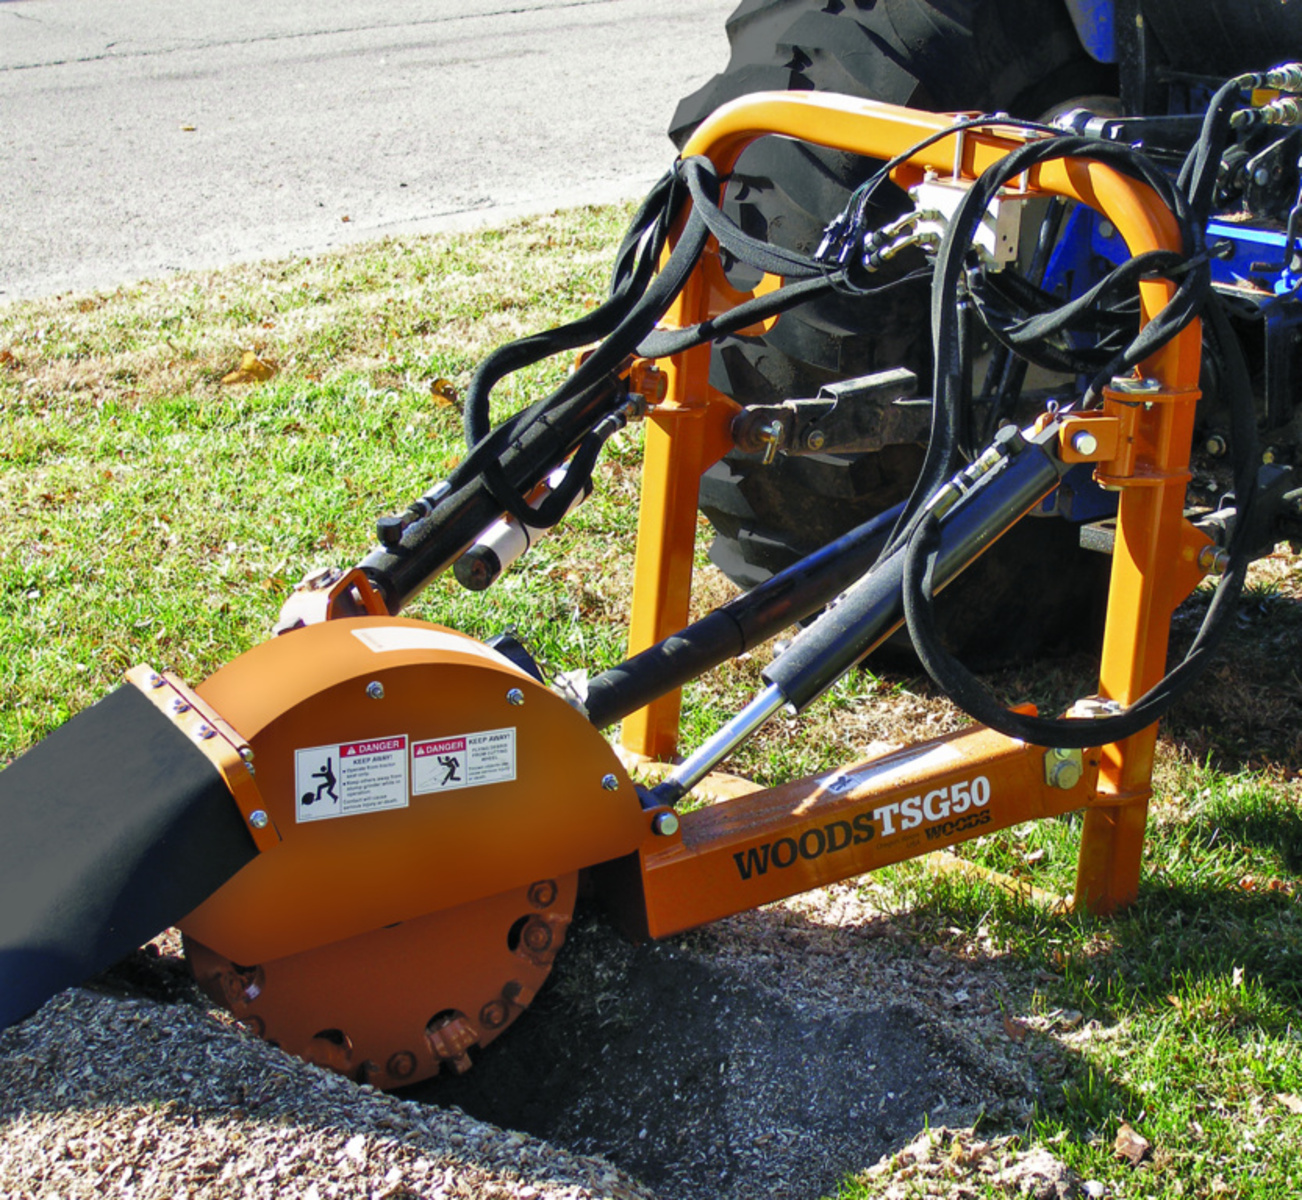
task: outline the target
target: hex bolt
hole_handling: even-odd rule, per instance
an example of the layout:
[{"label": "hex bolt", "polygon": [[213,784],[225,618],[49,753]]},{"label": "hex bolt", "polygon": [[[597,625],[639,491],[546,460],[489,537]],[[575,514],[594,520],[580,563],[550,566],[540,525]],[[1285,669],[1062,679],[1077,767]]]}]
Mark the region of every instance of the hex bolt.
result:
[{"label": "hex bolt", "polygon": [[549,879],[536,882],[529,887],[528,897],[530,904],[537,908],[542,909],[546,908],[555,902],[558,893],[558,889],[555,881]]},{"label": "hex bolt", "polygon": [[1094,434],[1087,430],[1079,430],[1071,437],[1071,446],[1076,453],[1087,457],[1093,455],[1098,449],[1098,440]]},{"label": "hex bolt", "polygon": [[381,681],[371,681],[366,688],[366,695],[370,698],[376,700],[384,699],[385,694],[385,690]]},{"label": "hex bolt", "polygon": [[1066,790],[1073,789],[1083,776],[1083,764],[1080,752],[1066,749],[1049,749],[1045,756],[1045,781],[1051,787]]},{"label": "hex bolt", "polygon": [[603,775],[601,785],[604,790],[611,791],[616,791],[619,787],[619,781],[617,775],[610,773]]},{"label": "hex bolt", "polygon": [[518,688],[510,688],[506,694],[506,698],[509,704],[516,706],[522,706],[525,702],[525,696],[523,691]]},{"label": "hex bolt", "polygon": [[673,836],[679,829],[679,820],[677,814],[671,811],[665,811],[656,815],[652,823],[653,833],[658,836]]},{"label": "hex bolt", "polygon": [[822,449],[826,443],[826,436],[824,432],[820,430],[815,429],[809,431],[805,438],[805,444],[808,449],[814,451],[818,451]]},{"label": "hex bolt", "polygon": [[1068,791],[1079,782],[1083,773],[1079,764],[1065,760],[1053,765],[1049,773],[1049,782],[1051,786]]},{"label": "hex bolt", "polygon": [[250,813],[248,819],[250,824],[256,829],[263,829],[267,827],[269,823],[269,816],[264,810],[258,809]]}]

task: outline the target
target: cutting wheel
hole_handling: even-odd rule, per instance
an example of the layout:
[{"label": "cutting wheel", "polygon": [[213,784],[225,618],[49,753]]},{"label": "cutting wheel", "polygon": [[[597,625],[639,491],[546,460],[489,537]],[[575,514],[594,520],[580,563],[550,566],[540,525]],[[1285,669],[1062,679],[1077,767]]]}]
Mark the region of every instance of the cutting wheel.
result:
[{"label": "cutting wheel", "polygon": [[571,921],[577,889],[577,872],[441,911],[287,957],[252,965],[237,964],[187,936],[185,949],[197,979],[206,992],[257,1033],[295,1055],[381,1088],[401,1087],[432,1076],[448,1067],[460,1073],[472,1066],[470,1051],[494,1040],[525,1010],[548,974]]}]

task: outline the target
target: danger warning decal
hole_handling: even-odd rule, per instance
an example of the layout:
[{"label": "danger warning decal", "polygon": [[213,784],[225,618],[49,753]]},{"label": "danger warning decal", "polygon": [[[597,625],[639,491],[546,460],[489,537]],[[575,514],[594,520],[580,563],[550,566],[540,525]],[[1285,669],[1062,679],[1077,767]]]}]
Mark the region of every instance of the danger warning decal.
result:
[{"label": "danger warning decal", "polygon": [[406,807],[408,803],[408,739],[405,734],[371,740],[295,750],[296,818],[300,823]]},{"label": "danger warning decal", "polygon": [[513,727],[412,743],[411,751],[411,789],[413,794],[421,795],[514,780],[516,776],[515,752],[516,731]]}]

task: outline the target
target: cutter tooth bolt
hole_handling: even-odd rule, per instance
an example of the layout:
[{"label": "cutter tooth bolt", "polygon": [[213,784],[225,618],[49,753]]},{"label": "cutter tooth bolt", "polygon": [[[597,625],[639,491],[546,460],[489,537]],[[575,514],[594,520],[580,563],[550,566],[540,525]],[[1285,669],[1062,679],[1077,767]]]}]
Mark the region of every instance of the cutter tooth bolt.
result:
[{"label": "cutter tooth bolt", "polygon": [[480,1023],[490,1029],[496,1029],[502,1027],[508,1019],[509,1011],[506,1005],[501,1000],[494,1000],[484,1005],[480,1012]]},{"label": "cutter tooth bolt", "polygon": [[523,691],[518,688],[511,688],[506,695],[507,702],[514,706],[520,706],[524,704],[525,698]]},{"label": "cutter tooth bolt", "polygon": [[371,681],[366,688],[366,693],[368,697],[375,700],[384,699],[385,691],[381,682],[377,681]]},{"label": "cutter tooth bolt", "polygon": [[417,1060],[415,1055],[409,1051],[400,1051],[391,1055],[386,1065],[387,1072],[391,1077],[399,1079],[406,1079],[415,1072],[417,1065]]},{"label": "cutter tooth bolt", "polygon": [[546,952],[552,946],[553,938],[552,930],[543,920],[531,919],[525,928],[522,935],[524,943],[529,950],[538,953]]}]

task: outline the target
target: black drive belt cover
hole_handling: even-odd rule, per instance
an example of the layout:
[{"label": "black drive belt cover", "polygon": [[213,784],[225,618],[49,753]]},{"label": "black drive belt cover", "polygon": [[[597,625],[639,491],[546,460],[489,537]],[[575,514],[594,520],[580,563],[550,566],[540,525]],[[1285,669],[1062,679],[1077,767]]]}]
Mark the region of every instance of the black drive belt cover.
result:
[{"label": "black drive belt cover", "polygon": [[188,914],[257,854],[255,844],[217,767],[134,686],[126,685],[70,721],[0,773],[0,1029],[19,1020],[57,992],[101,970]]}]

